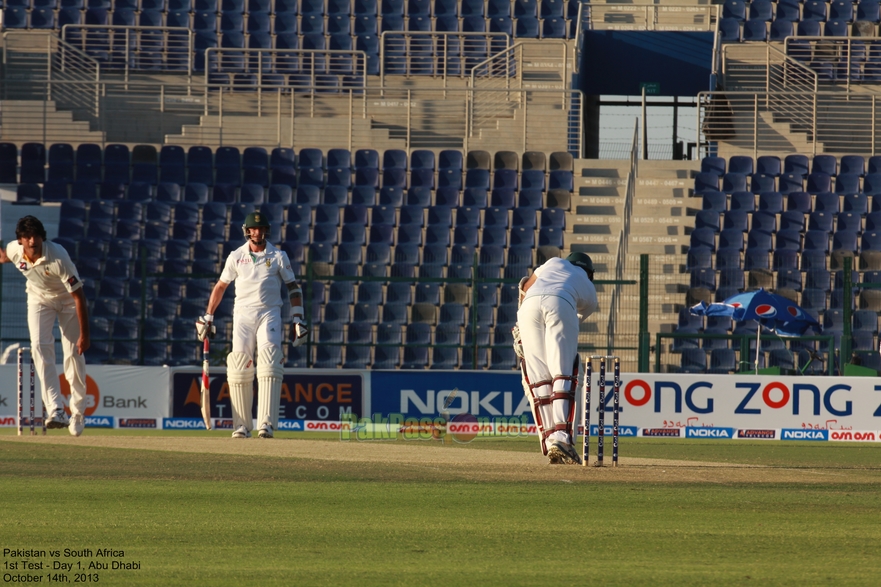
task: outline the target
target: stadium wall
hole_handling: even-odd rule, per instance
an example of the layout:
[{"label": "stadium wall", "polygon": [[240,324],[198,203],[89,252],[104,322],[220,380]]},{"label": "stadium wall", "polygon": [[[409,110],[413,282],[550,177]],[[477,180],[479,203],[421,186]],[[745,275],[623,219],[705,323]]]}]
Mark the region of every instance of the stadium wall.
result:
[{"label": "stadium wall", "polygon": [[[840,378],[637,374],[621,374],[621,436],[747,439],[881,441],[881,387],[873,378],[845,377]],[[487,435],[535,434],[535,429],[518,373],[463,371],[440,372],[311,370],[285,370],[281,407],[281,431],[340,431],[342,439],[356,439],[366,430],[370,440],[376,430],[406,427],[423,433],[441,426]],[[87,428],[204,429],[199,410],[199,368],[90,366],[88,372]],[[0,427],[15,427],[17,366],[0,364]],[[215,429],[232,428],[224,369],[218,368],[211,381],[212,413]],[[609,410],[612,402],[612,383],[609,379],[605,388]],[[606,434],[611,434],[611,416],[606,418]],[[595,406],[599,394],[595,378],[593,390]],[[62,379],[63,393],[68,394],[66,382]],[[595,414],[592,435],[597,434]]]}]

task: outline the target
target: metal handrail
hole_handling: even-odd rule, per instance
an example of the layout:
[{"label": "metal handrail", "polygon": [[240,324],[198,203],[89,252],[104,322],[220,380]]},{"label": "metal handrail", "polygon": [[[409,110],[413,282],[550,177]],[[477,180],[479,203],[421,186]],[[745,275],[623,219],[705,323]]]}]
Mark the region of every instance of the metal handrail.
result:
[{"label": "metal handrail", "polygon": [[[846,154],[856,152],[875,155],[880,149],[875,132],[879,121],[877,105],[880,94],[871,93],[823,91],[813,92],[777,91],[766,92],[744,91],[717,91],[698,93],[699,113],[697,140],[705,156],[713,149],[712,144],[718,141],[742,150],[750,150],[754,155],[796,152],[813,154],[821,152]],[[779,129],[773,126],[784,123],[789,128]]]},{"label": "metal handrail", "polygon": [[[716,29],[721,10],[721,5],[668,5],[600,4],[589,4],[590,11],[588,22],[590,30],[619,30],[652,31],[674,30],[685,31],[711,31]],[[695,25],[695,15],[705,16],[704,22]]]},{"label": "metal handrail", "polygon": [[635,196],[636,180],[638,176],[639,148],[639,119],[635,119],[630,152],[630,169],[628,173],[625,192],[624,207],[622,214],[622,229],[619,235],[618,247],[615,270],[615,279],[618,283],[612,293],[612,310],[609,315],[609,320],[607,326],[607,336],[609,343],[608,353],[611,353],[615,345],[615,329],[619,312],[622,293],[622,284],[626,270],[627,252],[629,240],[633,200]]}]

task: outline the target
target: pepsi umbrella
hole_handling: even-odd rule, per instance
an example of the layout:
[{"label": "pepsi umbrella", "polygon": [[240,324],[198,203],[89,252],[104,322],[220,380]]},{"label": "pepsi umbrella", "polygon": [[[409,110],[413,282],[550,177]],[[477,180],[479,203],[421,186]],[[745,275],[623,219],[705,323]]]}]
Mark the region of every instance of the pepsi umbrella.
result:
[{"label": "pepsi umbrella", "polygon": [[784,337],[793,337],[802,336],[811,327],[815,333],[821,333],[822,327],[818,321],[805,310],[784,296],[768,292],[763,288],[756,291],[736,294],[719,303],[708,304],[701,302],[690,309],[691,314],[711,316],[728,316],[739,322],[754,320],[758,323],[757,333],[756,370],[758,370],[758,360],[760,348],[760,337],[762,326]]}]

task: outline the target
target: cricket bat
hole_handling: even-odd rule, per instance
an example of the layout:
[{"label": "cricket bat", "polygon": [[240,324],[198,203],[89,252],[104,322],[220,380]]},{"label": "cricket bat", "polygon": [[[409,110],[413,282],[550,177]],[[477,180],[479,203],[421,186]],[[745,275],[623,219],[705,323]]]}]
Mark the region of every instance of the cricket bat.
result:
[{"label": "cricket bat", "polygon": [[202,374],[201,387],[201,412],[207,430],[211,430],[211,416],[210,401],[209,378],[209,337],[205,336],[203,343]]}]

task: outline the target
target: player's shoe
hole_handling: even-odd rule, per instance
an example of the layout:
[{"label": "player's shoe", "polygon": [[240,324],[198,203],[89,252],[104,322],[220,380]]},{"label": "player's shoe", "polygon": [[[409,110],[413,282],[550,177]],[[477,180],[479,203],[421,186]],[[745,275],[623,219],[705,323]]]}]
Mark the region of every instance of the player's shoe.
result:
[{"label": "player's shoe", "polygon": [[251,436],[250,432],[243,426],[238,427],[232,434],[232,438],[250,438]]},{"label": "player's shoe", "polygon": [[583,462],[572,444],[559,441],[553,441],[548,449],[548,456],[550,464],[564,464],[579,465]]},{"label": "player's shoe", "polygon": [[71,424],[63,409],[56,409],[46,421],[46,429],[58,429],[67,427]]},{"label": "player's shoe", "polygon": [[70,420],[68,428],[71,435],[75,437],[79,437],[82,433],[84,429],[84,417],[81,413],[73,416]]},{"label": "player's shoe", "polygon": [[273,427],[269,424],[265,424],[259,429],[258,436],[259,438],[263,438],[272,439],[273,437]]},{"label": "player's shoe", "polygon": [[547,456],[550,465],[559,465],[564,464],[562,458],[562,453],[558,450],[557,450],[552,446],[548,448]]}]

